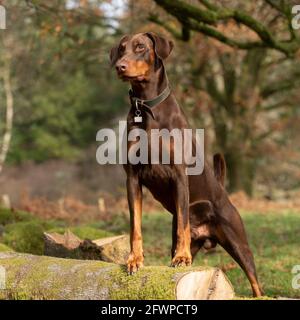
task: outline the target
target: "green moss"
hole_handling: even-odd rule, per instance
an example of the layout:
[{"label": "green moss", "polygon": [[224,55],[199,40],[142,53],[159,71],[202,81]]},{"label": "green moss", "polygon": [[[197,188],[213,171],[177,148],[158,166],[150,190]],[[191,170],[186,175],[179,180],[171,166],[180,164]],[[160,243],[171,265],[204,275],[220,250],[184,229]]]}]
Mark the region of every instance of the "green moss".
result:
[{"label": "green moss", "polygon": [[2,242],[12,248],[16,251],[21,252],[36,254],[43,254],[44,246],[43,236],[43,232],[52,227],[53,227],[53,224],[49,222],[42,222],[38,220],[33,220],[26,222],[19,222],[11,224],[5,226],[4,232],[2,236]]},{"label": "green moss", "polygon": [[[93,240],[102,238],[107,237],[113,236],[114,234],[110,232],[93,227],[85,225],[81,226],[78,226],[69,228],[75,235],[82,239],[89,239]],[[56,233],[64,234],[66,230],[66,228],[54,228],[48,231],[51,232],[58,232]]]},{"label": "green moss", "polygon": [[12,251],[14,250],[10,248],[4,244],[0,243],[0,252],[7,252]]},{"label": "green moss", "polygon": [[29,213],[28,212],[20,211],[16,211],[8,209],[0,208],[0,225],[6,225],[12,223],[32,220],[36,220],[38,218],[36,218]]},{"label": "green moss", "polygon": [[1,264],[7,269],[7,289],[5,299],[118,299],[175,299],[175,285],[180,276],[186,272],[191,270],[196,271],[206,269],[202,267],[176,268],[176,269],[165,266],[156,266],[143,268],[136,274],[132,276],[128,275],[124,266],[104,262],[94,261],[87,261],[55,258],[51,257],[26,255],[20,254],[9,254],[1,257]]},{"label": "green moss", "polygon": [[118,268],[117,265],[104,262],[88,261],[54,258],[50,257],[26,255],[11,255],[1,259],[1,264],[7,271],[7,289],[4,295],[0,290],[0,299],[10,299],[21,300],[36,299],[40,300],[45,299],[49,300],[54,299],[72,299],[76,298],[89,299],[99,299],[98,286],[103,286],[106,276],[106,270]]},{"label": "green moss", "polygon": [[[16,251],[41,255],[44,250],[44,245],[43,234],[45,231],[52,232],[64,233],[66,229],[65,222],[56,220],[47,221],[43,221],[38,218],[33,216],[29,213],[20,211],[13,211],[6,209],[0,209],[0,225],[4,225],[4,232],[0,237],[0,241],[4,244],[10,247]],[[86,226],[80,226],[72,227],[71,231],[79,237],[83,239],[87,238],[92,239],[96,239],[114,235],[110,232],[104,231],[100,229],[84,225]]]},{"label": "green moss", "polygon": [[109,285],[110,291],[110,299],[123,300],[143,300],[154,299],[158,300],[163,299],[171,300],[175,298],[175,284],[180,276],[186,272],[207,269],[202,267],[188,267],[176,268],[176,269],[165,266],[152,266],[142,268],[135,274],[131,276],[128,275],[125,266],[120,266],[118,270],[111,270],[111,279],[113,279]]}]

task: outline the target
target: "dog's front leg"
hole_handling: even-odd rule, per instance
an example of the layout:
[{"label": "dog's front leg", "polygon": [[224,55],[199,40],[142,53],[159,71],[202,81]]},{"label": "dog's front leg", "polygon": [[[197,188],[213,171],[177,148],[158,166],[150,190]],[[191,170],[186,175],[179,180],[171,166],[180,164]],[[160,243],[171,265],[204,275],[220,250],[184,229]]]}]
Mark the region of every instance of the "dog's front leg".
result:
[{"label": "dog's front leg", "polygon": [[184,170],[180,170],[180,171],[175,182],[174,194],[176,210],[176,235],[177,237],[175,254],[172,260],[171,266],[185,266],[191,265],[192,259],[190,248],[191,240],[190,232],[189,213],[189,194],[188,179],[185,174]]},{"label": "dog's front leg", "polygon": [[128,202],[130,214],[130,241],[131,251],[128,258],[127,263],[127,269],[129,274],[132,274],[142,267],[144,258],[143,256],[142,237],[141,227],[142,211],[142,187],[137,176],[130,173],[127,178],[127,192]]}]

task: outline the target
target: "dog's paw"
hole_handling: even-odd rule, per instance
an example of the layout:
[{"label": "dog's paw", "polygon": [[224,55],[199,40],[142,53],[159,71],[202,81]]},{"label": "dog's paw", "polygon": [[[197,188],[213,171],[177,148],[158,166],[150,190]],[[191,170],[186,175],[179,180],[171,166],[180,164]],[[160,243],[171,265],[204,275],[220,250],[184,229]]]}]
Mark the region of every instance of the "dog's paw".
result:
[{"label": "dog's paw", "polygon": [[132,252],[131,252],[128,258],[127,263],[127,271],[129,275],[131,275],[138,271],[139,269],[143,267],[143,263],[144,259],[143,254],[140,254],[138,255]]},{"label": "dog's paw", "polygon": [[189,254],[182,255],[176,254],[174,258],[172,259],[171,263],[171,267],[177,267],[186,266],[190,266],[192,263],[192,256]]}]

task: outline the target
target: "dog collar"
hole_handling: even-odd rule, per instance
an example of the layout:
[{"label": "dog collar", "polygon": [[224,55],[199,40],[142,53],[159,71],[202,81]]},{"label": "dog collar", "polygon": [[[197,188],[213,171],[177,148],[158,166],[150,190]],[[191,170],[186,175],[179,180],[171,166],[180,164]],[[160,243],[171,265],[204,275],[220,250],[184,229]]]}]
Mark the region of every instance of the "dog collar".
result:
[{"label": "dog collar", "polygon": [[[160,104],[161,103],[170,95],[171,91],[171,90],[168,84],[167,86],[160,95],[159,95],[153,99],[145,100],[138,98],[133,96],[133,92],[130,88],[129,94],[132,106],[136,109],[136,116],[137,114],[141,115],[141,111],[139,110],[140,106],[142,108],[144,107],[145,109],[152,117],[155,121],[155,119],[154,115],[151,109],[152,108]],[[138,110],[140,112],[138,113],[137,113]]]}]

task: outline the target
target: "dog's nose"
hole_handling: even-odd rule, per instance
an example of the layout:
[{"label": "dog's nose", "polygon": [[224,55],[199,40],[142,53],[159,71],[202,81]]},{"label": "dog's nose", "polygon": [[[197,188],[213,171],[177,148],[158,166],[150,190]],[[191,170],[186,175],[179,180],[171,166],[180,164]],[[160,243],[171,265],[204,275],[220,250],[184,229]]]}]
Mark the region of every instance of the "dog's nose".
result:
[{"label": "dog's nose", "polygon": [[125,62],[121,62],[117,64],[116,67],[117,72],[125,72],[127,68],[127,64]]}]

